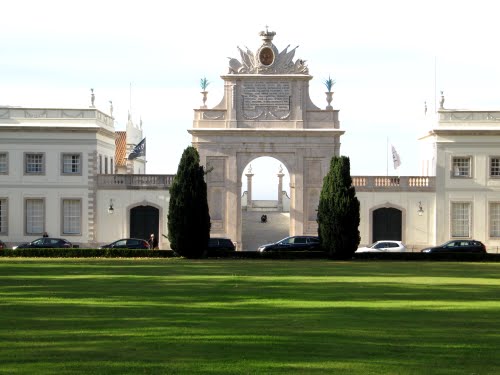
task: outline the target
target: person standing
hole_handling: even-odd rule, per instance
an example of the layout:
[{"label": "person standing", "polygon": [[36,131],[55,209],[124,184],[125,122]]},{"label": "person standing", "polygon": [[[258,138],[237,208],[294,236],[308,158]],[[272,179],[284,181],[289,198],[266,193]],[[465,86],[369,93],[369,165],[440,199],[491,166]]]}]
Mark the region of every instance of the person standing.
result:
[{"label": "person standing", "polygon": [[153,232],[150,236],[149,241],[148,239],[149,246],[150,244],[150,249],[155,249],[157,248],[157,244],[154,233]]}]

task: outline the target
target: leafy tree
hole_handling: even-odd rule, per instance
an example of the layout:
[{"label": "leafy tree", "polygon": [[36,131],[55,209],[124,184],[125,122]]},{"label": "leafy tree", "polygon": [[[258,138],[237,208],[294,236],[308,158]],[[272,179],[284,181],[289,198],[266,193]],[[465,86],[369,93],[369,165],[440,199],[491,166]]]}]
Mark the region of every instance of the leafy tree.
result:
[{"label": "leafy tree", "polygon": [[207,186],[204,178],[205,174],[203,167],[200,164],[200,160],[198,152],[194,147],[190,146],[184,150],[179,164],[177,173],[172,183],[170,190],[170,197],[168,217],[168,237],[172,249],[182,256],[189,258],[198,258],[204,256],[206,252],[210,234],[210,220],[207,196]]},{"label": "leafy tree", "polygon": [[352,185],[352,179],[350,175],[350,161],[348,157],[342,156],[340,157],[334,156],[331,160],[329,172],[324,179],[318,207],[318,232],[321,244],[324,249],[329,252],[330,258],[341,259],[350,259],[358,247],[360,240],[359,228],[360,218],[360,204],[355,193],[355,189]]}]

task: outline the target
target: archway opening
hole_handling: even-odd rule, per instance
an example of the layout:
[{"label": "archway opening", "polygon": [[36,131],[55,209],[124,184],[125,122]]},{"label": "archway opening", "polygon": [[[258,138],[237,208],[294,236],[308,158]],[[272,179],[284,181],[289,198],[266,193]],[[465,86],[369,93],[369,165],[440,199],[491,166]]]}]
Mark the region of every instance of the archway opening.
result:
[{"label": "archway opening", "polygon": [[150,234],[154,234],[156,239],[159,240],[159,209],[152,206],[146,205],[143,205],[132,208],[130,211],[130,238],[138,238],[147,240],[150,238]]},{"label": "archway opening", "polygon": [[380,208],[373,211],[373,242],[384,240],[395,240],[402,241],[402,211],[398,209],[394,208]]},{"label": "archway opening", "polygon": [[265,156],[254,159],[246,165],[241,176],[242,182],[242,250],[256,250],[260,245],[277,241],[289,235],[290,231],[290,175],[286,167],[277,159]]}]

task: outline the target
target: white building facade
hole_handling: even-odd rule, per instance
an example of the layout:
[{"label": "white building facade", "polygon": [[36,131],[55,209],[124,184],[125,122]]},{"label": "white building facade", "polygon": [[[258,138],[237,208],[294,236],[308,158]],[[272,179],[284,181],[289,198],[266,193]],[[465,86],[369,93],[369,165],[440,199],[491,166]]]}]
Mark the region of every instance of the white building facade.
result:
[{"label": "white building facade", "polygon": [[441,108],[438,113],[438,124],[420,141],[430,143],[434,151],[430,158],[435,160],[434,164],[436,172],[435,213],[436,228],[434,242],[440,243],[450,238],[474,238],[485,243],[488,250],[497,252],[500,242],[500,111],[452,110]]},{"label": "white building facade", "polygon": [[[52,237],[62,237],[79,246],[93,247],[132,235],[148,238],[151,232],[159,238],[165,239],[166,227],[163,216],[168,203],[168,189],[172,176],[153,177],[145,175],[145,158],[141,157],[123,162],[129,174],[114,174],[118,168],[116,134],[112,117],[94,108],[80,109],[2,107],[0,111],[0,239],[11,245],[34,240],[46,233]],[[142,129],[133,125],[129,119],[127,129],[137,143],[142,137]],[[134,140],[127,142],[127,148],[131,150]],[[160,240],[160,246],[168,247],[165,241]],[[144,174],[133,174],[141,169]],[[128,155],[127,151],[120,153]]]}]

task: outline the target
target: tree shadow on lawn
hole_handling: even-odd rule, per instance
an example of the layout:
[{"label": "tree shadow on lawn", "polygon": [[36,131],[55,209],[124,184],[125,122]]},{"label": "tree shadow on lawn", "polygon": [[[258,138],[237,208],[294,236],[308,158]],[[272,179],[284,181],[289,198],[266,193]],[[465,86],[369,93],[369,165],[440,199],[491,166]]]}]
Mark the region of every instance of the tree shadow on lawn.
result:
[{"label": "tree shadow on lawn", "polygon": [[[36,368],[38,373],[114,373],[119,374],[143,372],[268,373],[322,373],[336,371],[344,373],[441,373],[500,373],[500,365],[496,352],[500,339],[498,284],[488,285],[477,279],[483,270],[488,274],[499,268],[473,264],[470,269],[453,265],[450,276],[444,264],[413,270],[405,264],[390,272],[378,273],[381,267],[368,264],[358,268],[330,261],[313,270],[306,268],[317,263],[294,265],[285,270],[277,267],[250,269],[248,264],[235,267],[215,262],[195,264],[183,267],[157,265],[108,267],[104,264],[65,268],[63,261],[60,267],[47,267],[36,275],[18,266],[8,272],[0,272],[1,309],[3,318],[0,322],[0,359],[6,371],[19,369],[26,374]],[[464,277],[464,269],[470,271],[474,278]]]},{"label": "tree shadow on lawn", "polygon": [[[310,307],[306,304],[292,306],[271,302],[264,304],[250,304],[229,307],[225,304],[207,307],[186,303],[179,306],[94,307],[58,304],[43,307],[32,304],[38,318],[25,316],[17,310],[17,319],[4,321],[0,333],[2,340],[0,358],[5,365],[21,360],[28,369],[29,364],[44,363],[46,368],[52,370],[59,368],[61,362],[75,364],[74,373],[79,369],[91,370],[96,362],[100,363],[100,373],[133,373],[131,360],[146,368],[158,366],[179,371],[200,369],[195,365],[211,363],[213,371],[224,373],[224,361],[245,362],[241,372],[270,372],[274,364],[281,364],[281,370],[307,372],[317,366],[325,371],[334,369],[339,363],[348,363],[353,372],[392,373],[421,373],[434,373],[437,368],[449,373],[494,373],[500,369],[496,354],[498,343],[498,324],[492,323],[499,312],[486,309],[441,310],[404,308],[336,307]],[[6,331],[15,327],[16,333]],[[192,364],[186,369],[186,361]]]}]

